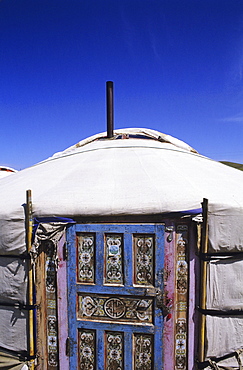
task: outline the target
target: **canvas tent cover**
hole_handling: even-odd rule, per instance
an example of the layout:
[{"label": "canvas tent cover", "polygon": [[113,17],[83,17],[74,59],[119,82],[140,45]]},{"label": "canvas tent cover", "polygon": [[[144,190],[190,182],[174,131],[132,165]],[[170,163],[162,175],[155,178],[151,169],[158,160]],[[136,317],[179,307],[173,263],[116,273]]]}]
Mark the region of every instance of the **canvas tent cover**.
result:
[{"label": "canvas tent cover", "polygon": [[[210,250],[216,253],[224,251],[243,251],[243,172],[236,170],[198,154],[195,150],[185,143],[168,135],[153,130],[136,128],[116,130],[112,139],[106,139],[106,133],[99,134],[85,140],[31,167],[0,180],[0,255],[22,254],[26,251],[25,238],[25,218],[24,207],[26,190],[31,188],[33,196],[33,217],[75,217],[123,215],[155,215],[199,209],[203,198],[207,198],[209,202],[209,226]],[[0,276],[2,283],[0,290],[0,303],[13,300],[26,302],[26,268],[23,262],[1,257]],[[1,305],[1,318],[0,347],[19,351],[26,350],[26,316],[18,317],[13,325],[13,312]],[[236,297],[229,298],[230,302],[223,302],[216,298],[215,287],[211,290],[213,297],[209,302],[223,307],[229,305],[243,309],[241,290],[236,289]],[[209,355],[223,352],[220,342],[210,350],[211,334],[209,334]],[[227,350],[243,346],[242,334],[233,344],[227,346]],[[217,275],[220,281],[222,273],[214,265],[211,272]],[[242,325],[242,319],[239,317],[237,325]],[[216,324],[209,323],[211,329]],[[226,282],[231,280],[226,278]]]}]

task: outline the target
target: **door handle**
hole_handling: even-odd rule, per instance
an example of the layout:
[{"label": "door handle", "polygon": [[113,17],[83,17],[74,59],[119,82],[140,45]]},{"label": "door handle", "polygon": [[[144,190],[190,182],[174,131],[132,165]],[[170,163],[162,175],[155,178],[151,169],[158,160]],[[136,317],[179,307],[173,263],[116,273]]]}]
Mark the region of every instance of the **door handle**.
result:
[{"label": "door handle", "polygon": [[156,306],[161,310],[164,317],[168,315],[170,312],[170,308],[171,307],[167,306],[166,297],[164,293],[160,290],[159,290],[156,295]]},{"label": "door handle", "polygon": [[171,301],[167,296],[167,291],[162,291],[161,289],[157,288],[147,288],[145,291],[145,295],[147,295],[155,297],[155,304],[157,308],[161,310],[164,317],[168,315],[170,313],[171,309],[171,304],[170,306]]}]

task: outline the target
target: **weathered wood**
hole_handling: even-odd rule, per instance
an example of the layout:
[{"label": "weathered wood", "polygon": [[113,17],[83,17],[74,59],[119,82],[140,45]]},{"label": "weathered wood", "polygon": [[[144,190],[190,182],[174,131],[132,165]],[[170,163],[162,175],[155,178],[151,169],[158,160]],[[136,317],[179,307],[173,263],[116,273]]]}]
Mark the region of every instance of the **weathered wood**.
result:
[{"label": "weathered wood", "polygon": [[[203,199],[202,207],[203,209],[203,220],[201,236],[201,253],[204,254],[208,252],[208,199]],[[206,295],[207,273],[207,261],[203,260],[201,261],[200,286],[200,309],[206,309]],[[199,362],[203,362],[205,359],[205,340],[206,320],[206,316],[200,312],[199,331],[199,347],[198,358]]]},{"label": "weathered wood", "polygon": [[[27,190],[26,193],[26,238],[27,250],[29,254],[32,246],[32,231],[33,227],[32,212],[32,197],[31,190]],[[29,335],[28,339],[29,345],[29,354],[32,358],[35,354],[35,344],[34,321],[34,313],[32,309],[29,312],[29,323],[28,327],[29,331]],[[28,273],[28,303],[31,307],[34,302],[34,274],[32,262],[33,261],[29,260]],[[29,366],[30,369],[33,370],[34,368],[34,360],[31,360]]]},{"label": "weathered wood", "polygon": [[36,261],[36,301],[38,309],[37,312],[37,365],[36,370],[48,370],[48,365],[47,358],[48,360],[47,347],[47,331],[46,324],[47,320],[46,309],[46,298],[45,275],[45,268],[46,258],[45,253],[41,247],[40,252]]}]

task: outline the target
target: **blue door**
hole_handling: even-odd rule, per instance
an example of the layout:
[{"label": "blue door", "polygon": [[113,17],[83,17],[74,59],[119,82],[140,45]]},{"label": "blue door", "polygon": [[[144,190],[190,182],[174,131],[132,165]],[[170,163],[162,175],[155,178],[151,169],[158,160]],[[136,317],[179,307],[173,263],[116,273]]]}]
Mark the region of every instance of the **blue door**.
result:
[{"label": "blue door", "polygon": [[162,340],[163,316],[161,308],[163,277],[164,243],[164,225],[160,224],[78,224],[70,227],[67,234],[68,264],[68,302],[70,362],[70,369],[101,370],[107,369],[112,370],[162,370]]}]

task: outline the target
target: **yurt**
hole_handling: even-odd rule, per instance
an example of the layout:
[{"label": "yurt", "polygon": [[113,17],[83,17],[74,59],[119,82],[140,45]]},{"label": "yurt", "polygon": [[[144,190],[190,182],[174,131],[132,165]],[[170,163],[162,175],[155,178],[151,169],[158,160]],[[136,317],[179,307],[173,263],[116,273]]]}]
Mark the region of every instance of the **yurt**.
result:
[{"label": "yurt", "polygon": [[1,319],[0,344],[1,348],[0,369],[20,369],[24,366],[39,369],[175,369],[218,368],[240,369],[243,344],[242,296],[243,194],[242,189],[243,173],[202,156],[182,141],[152,130],[135,128],[116,130],[110,139],[105,133],[93,136],[40,163],[1,180],[0,220],[1,276],[0,301]]},{"label": "yurt", "polygon": [[242,369],[243,337],[243,261],[243,172],[205,157],[185,143],[168,135],[150,129],[130,128],[95,135],[33,166],[0,180],[0,278],[0,369],[25,369],[72,370],[76,369],[159,370]]}]

